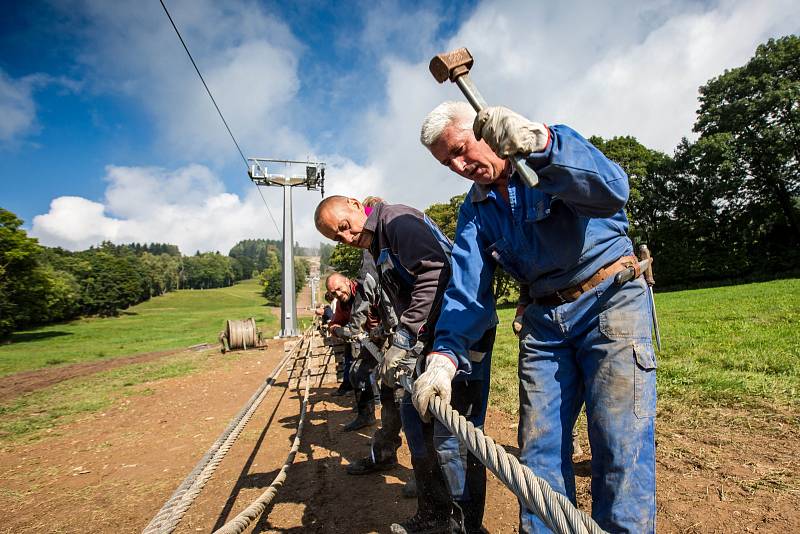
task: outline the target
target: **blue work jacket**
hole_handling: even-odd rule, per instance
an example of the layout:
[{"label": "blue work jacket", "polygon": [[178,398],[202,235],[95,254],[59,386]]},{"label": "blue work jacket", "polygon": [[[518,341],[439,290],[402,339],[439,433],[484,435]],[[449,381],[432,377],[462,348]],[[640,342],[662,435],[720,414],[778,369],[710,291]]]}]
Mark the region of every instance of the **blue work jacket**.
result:
[{"label": "blue work jacket", "polygon": [[545,151],[531,154],[526,161],[538,173],[540,182],[537,188],[526,187],[515,172],[508,181],[508,203],[494,187],[474,184],[460,209],[452,255],[452,277],[444,296],[441,314],[436,327],[434,350],[450,355],[457,364],[460,372],[470,372],[471,366],[467,348],[473,345],[491,325],[496,315],[492,284],[495,269],[498,264],[529,293],[521,299],[540,297],[574,285],[588,278],[600,268],[633,251],[632,243],[627,236],[628,223],[624,208],[629,192],[628,178],[624,171],[579,134],[566,125],[550,126],[550,138]]}]

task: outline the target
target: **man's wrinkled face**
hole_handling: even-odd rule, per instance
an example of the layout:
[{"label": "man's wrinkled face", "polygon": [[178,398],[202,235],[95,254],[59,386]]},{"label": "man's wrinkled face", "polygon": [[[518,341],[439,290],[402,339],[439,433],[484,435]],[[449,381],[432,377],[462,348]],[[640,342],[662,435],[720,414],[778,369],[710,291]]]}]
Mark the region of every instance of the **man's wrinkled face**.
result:
[{"label": "man's wrinkled face", "polygon": [[341,302],[345,303],[349,301],[352,296],[351,286],[348,278],[339,276],[333,277],[334,276],[328,278],[327,284],[327,289]]},{"label": "man's wrinkled face", "polygon": [[465,128],[456,121],[447,126],[434,144],[430,147],[430,151],[437,160],[459,175],[482,185],[489,185],[495,182],[503,175],[506,168],[507,162],[495,154],[485,141],[476,139],[471,128]]},{"label": "man's wrinkled face", "polygon": [[367,216],[361,203],[354,199],[348,199],[347,202],[338,203],[328,206],[320,215],[319,231],[329,239],[351,246],[364,249],[369,248],[372,241],[372,232],[364,229]]}]

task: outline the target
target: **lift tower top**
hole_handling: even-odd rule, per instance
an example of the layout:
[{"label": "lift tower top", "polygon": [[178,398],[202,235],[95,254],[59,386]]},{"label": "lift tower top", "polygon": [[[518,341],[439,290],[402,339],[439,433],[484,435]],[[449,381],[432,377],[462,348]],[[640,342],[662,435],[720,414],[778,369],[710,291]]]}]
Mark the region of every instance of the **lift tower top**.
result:
[{"label": "lift tower top", "polygon": [[[279,186],[283,188],[284,211],[283,234],[283,261],[282,276],[283,282],[281,316],[281,328],[280,337],[292,337],[298,335],[296,309],[293,242],[292,201],[291,190],[295,187],[305,186],[310,191],[320,190],[324,197],[325,162],[286,160],[267,158],[248,158],[248,173],[252,181],[258,186]],[[297,175],[269,174],[268,166],[283,165],[289,168],[299,166],[305,166],[305,175]]]}]

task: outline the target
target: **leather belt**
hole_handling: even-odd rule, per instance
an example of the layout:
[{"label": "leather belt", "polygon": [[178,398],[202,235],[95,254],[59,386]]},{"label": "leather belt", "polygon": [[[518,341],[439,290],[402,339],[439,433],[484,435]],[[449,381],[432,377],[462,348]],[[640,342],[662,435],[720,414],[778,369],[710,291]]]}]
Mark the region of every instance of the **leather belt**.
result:
[{"label": "leather belt", "polygon": [[607,278],[614,275],[619,272],[630,267],[635,269],[635,279],[640,275],[638,259],[633,255],[621,257],[613,262],[601,268],[590,277],[575,285],[564,288],[550,294],[534,298],[534,303],[538,305],[549,306],[556,306],[561,304],[575,301],[584,293],[599,285],[603,281]]}]

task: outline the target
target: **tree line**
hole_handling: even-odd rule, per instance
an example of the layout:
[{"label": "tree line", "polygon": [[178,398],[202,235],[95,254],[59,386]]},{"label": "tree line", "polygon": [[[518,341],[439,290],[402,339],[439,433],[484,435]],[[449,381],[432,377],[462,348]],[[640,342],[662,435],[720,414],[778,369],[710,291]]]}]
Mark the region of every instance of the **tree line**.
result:
[{"label": "tree line", "polygon": [[[654,268],[659,288],[681,288],[800,275],[798,266],[800,238],[800,37],[793,35],[762,43],[747,64],[724,72],[700,87],[700,105],[693,128],[696,139],[683,138],[672,155],[649,148],[630,135],[605,139],[594,135],[589,140],[608,157],[618,163],[630,176],[630,197],[626,208],[630,224],[629,234],[636,245],[646,243],[654,255]],[[458,209],[466,197],[462,194],[424,210],[450,238],[454,238]],[[330,254],[329,264],[335,269],[354,275],[361,257],[360,252],[338,244]],[[495,297],[501,300],[515,297],[515,283],[499,268],[495,278]]]},{"label": "tree line", "polygon": [[[117,245],[108,241],[78,252],[41,246],[36,239],[27,236],[20,219],[10,211],[0,208],[0,338],[22,328],[65,320],[85,315],[114,316],[127,307],[174,290],[185,289],[208,289],[229,286],[240,280],[260,277],[269,304],[279,304],[281,287],[280,241],[245,240],[235,244],[227,256],[216,252],[197,252],[191,256],[183,256],[176,245],[159,243],[143,244],[137,243]],[[297,292],[303,287],[308,271],[308,262],[296,259]],[[277,299],[273,294],[277,288]]]}]

